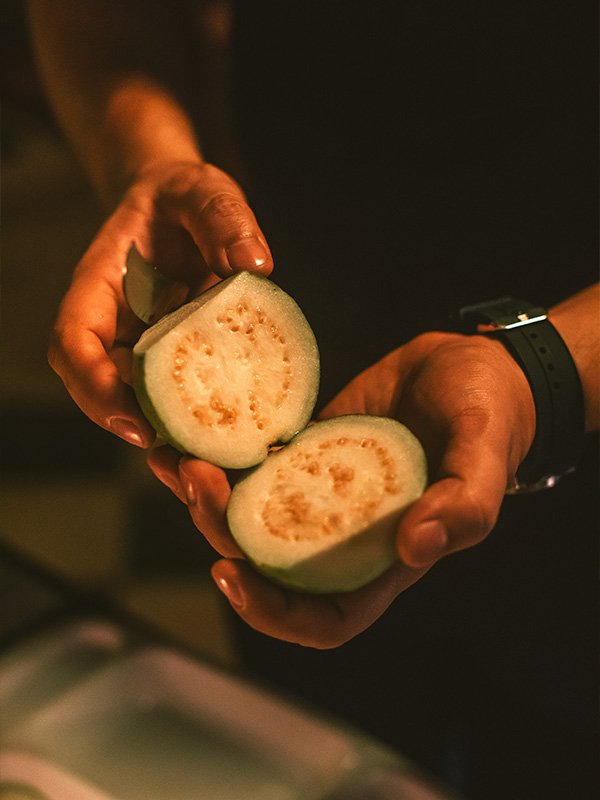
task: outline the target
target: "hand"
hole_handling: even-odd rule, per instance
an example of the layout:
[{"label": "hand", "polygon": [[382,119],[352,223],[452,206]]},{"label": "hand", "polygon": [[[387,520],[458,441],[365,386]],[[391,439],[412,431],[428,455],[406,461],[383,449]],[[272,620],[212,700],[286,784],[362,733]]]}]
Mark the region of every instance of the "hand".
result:
[{"label": "hand", "polygon": [[530,448],[535,428],[535,411],[530,388],[522,371],[500,343],[482,336],[467,337],[453,334],[429,333],[418,337],[389,355],[354,379],[323,412],[328,416],[356,412],[393,416],[406,424],[422,442],[428,458],[430,485],[422,497],[407,510],[400,523],[397,540],[399,556],[404,563],[413,567],[430,566],[444,555],[473,545],[482,540],[493,528],[507,487],[513,483],[516,470]]},{"label": "hand", "polygon": [[373,623],[402,591],[419,579],[440,557],[480,542],[493,527],[506,490],[532,442],[536,417],[531,392],[523,373],[500,343],[486,338],[433,333],[423,335],[393,352],[355,378],[323,411],[321,418],[357,412],[395,417],[409,426],[424,444],[430,469],[430,486],[402,517],[397,536],[399,563],[374,582],[354,592],[316,597],[282,589],[257,574],[245,561],[229,532],[225,514],[231,488],[223,471],[202,461],[181,457],[167,446],[150,452],[149,466],[189,507],[194,523],[225,558],[213,565],[212,576],[239,615],[252,627],[274,637],[318,648],[338,647]]},{"label": "hand", "polygon": [[142,255],[167,275],[180,281],[176,306],[233,272],[246,269],[269,275],[273,267],[272,258],[264,237],[238,185],[222,171],[210,165],[191,162],[177,162],[148,170],[131,186],[118,207],[102,228],[76,268],[71,285],[62,302],[51,339],[48,359],[78,406],[97,424],[135,445],[147,448],[154,439],[154,432],[141,413],[130,385],[131,350],[144,326],[127,307],[122,290],[123,267],[131,243],[135,242]]}]

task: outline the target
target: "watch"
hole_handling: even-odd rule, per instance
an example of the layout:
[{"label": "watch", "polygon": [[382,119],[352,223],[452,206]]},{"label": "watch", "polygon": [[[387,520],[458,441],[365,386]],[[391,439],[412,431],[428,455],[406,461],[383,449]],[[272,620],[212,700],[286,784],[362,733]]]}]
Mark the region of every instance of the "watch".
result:
[{"label": "watch", "polygon": [[499,340],[518,363],[527,377],[533,396],[536,414],[536,430],[530,450],[518,469],[514,485],[506,491],[511,494],[530,492],[553,487],[562,476],[575,468],[581,456],[584,440],[584,400],[580,378],[575,364],[565,343],[547,316],[546,310],[523,300],[510,297],[503,297],[459,309],[459,316],[466,331],[487,335]]}]

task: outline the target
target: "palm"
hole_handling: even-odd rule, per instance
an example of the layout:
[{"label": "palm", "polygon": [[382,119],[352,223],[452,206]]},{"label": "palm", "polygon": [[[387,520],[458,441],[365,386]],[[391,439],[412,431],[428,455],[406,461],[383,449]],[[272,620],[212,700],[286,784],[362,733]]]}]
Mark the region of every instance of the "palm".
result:
[{"label": "palm", "polygon": [[520,377],[512,361],[497,343],[485,339],[446,334],[428,334],[418,338],[387,356],[363,372],[344,388],[324,410],[321,416],[326,417],[350,413],[366,413],[394,417],[408,426],[422,442],[427,454],[432,478],[437,477],[449,444],[459,433],[480,434],[493,424],[495,430],[491,432],[498,444],[508,446],[511,433],[518,424],[514,385]]}]

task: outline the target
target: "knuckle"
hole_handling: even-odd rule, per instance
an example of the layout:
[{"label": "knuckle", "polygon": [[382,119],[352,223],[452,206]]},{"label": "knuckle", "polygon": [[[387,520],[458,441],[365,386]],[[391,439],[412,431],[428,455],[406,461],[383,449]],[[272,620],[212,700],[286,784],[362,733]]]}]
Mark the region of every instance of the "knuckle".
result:
[{"label": "knuckle", "polygon": [[[234,195],[242,192],[232,178],[215,166],[208,164],[198,164],[182,161],[171,165],[168,173],[151,176],[149,180],[155,201],[161,207],[169,208],[173,204],[177,207],[205,203],[212,195],[224,192]],[[148,188],[142,183],[142,193],[148,193]]]},{"label": "knuckle", "polygon": [[484,539],[494,527],[497,521],[498,511],[490,505],[489,501],[480,496],[471,494],[469,498],[468,509],[468,514],[470,523],[468,527],[470,536],[474,543],[476,543]]},{"label": "knuckle", "polygon": [[248,215],[248,208],[241,198],[230,192],[223,191],[211,196],[204,205],[201,210],[201,214],[208,225],[217,224],[222,225],[223,223],[229,228],[237,228],[246,224]]},{"label": "knuckle", "polygon": [[164,199],[175,198],[197,190],[202,185],[212,178],[212,171],[205,165],[189,162],[185,160],[179,160],[170,164],[167,169],[159,168],[149,169],[142,173],[142,180],[140,184],[145,192],[148,186],[157,192],[157,198]]},{"label": "knuckle", "polygon": [[201,166],[197,174],[197,179],[209,194],[228,193],[241,199],[245,199],[243,191],[239,184],[228,174],[218,167],[209,163]]}]

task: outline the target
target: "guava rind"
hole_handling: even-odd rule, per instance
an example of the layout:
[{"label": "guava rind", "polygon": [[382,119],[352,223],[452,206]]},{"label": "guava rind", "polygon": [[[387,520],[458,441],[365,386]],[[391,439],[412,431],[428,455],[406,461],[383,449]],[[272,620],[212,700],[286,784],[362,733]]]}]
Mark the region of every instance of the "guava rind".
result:
[{"label": "guava rind", "polygon": [[[266,461],[249,472],[234,487],[227,510],[228,524],[235,540],[255,568],[276,583],[298,590],[317,593],[345,592],[354,590],[370,582],[382,574],[397,561],[396,532],[399,519],[409,505],[419,497],[427,484],[427,467],[424,452],[416,437],[404,426],[392,419],[362,415],[348,415],[319,422],[298,434],[282,449],[270,455]],[[293,459],[297,461],[322,440],[354,437],[367,441],[377,437],[393,455],[395,469],[404,483],[404,488],[395,499],[383,500],[377,514],[365,525],[340,538],[316,539],[314,546],[309,542],[293,542],[294,522],[285,530],[291,540],[282,542],[269,532],[264,522],[264,514],[274,484],[268,481],[280,471],[284,476],[281,485],[288,494],[295,491],[294,477],[287,476],[286,470]],[[322,507],[317,512],[328,513],[328,498],[332,497],[331,507],[336,504],[326,480],[308,478],[310,489],[308,499],[315,496]],[[329,451],[343,467],[358,466],[361,460],[349,453],[339,459],[340,448]]]},{"label": "guava rind", "polygon": [[[134,388],[142,411],[155,430],[168,442],[181,452],[190,454],[222,467],[244,469],[265,460],[270,445],[289,440],[308,423],[315,405],[319,383],[319,355],[315,337],[304,315],[293,299],[268,279],[245,271],[222,281],[185,306],[166,316],[144,333],[134,349],[133,364]],[[197,319],[199,325],[207,325],[219,308],[237,303],[240,298],[248,300],[251,315],[254,303],[262,306],[285,335],[286,345],[275,345],[289,351],[290,369],[295,370],[292,392],[283,408],[273,408],[267,414],[269,421],[263,434],[254,428],[247,418],[250,413],[241,398],[242,382],[239,391],[240,408],[245,409],[245,427],[241,431],[218,426],[218,434],[194,423],[188,406],[165,402],[165,398],[176,395],[175,381],[169,373],[173,368],[169,361],[173,353],[169,342],[178,342],[184,330],[190,330]],[[232,341],[221,339],[215,322],[214,328],[208,335],[216,335],[217,359],[221,357],[222,367],[211,373],[209,384],[210,392],[236,394],[237,382],[241,369],[229,355],[228,347],[234,347]],[[260,398],[270,385],[269,356],[271,351],[263,349],[270,343],[264,338],[267,329],[263,326],[258,345],[252,345],[245,338],[246,362],[264,373],[263,387],[256,390]],[[163,381],[160,361],[161,357],[165,360]]]},{"label": "guava rind", "polygon": [[187,454],[186,447],[173,436],[171,432],[164,424],[160,416],[155,408],[149,395],[146,389],[144,373],[144,355],[135,355],[135,351],[132,366],[132,370],[135,394],[139,405],[144,415],[157,434],[177,450],[183,454]]}]

